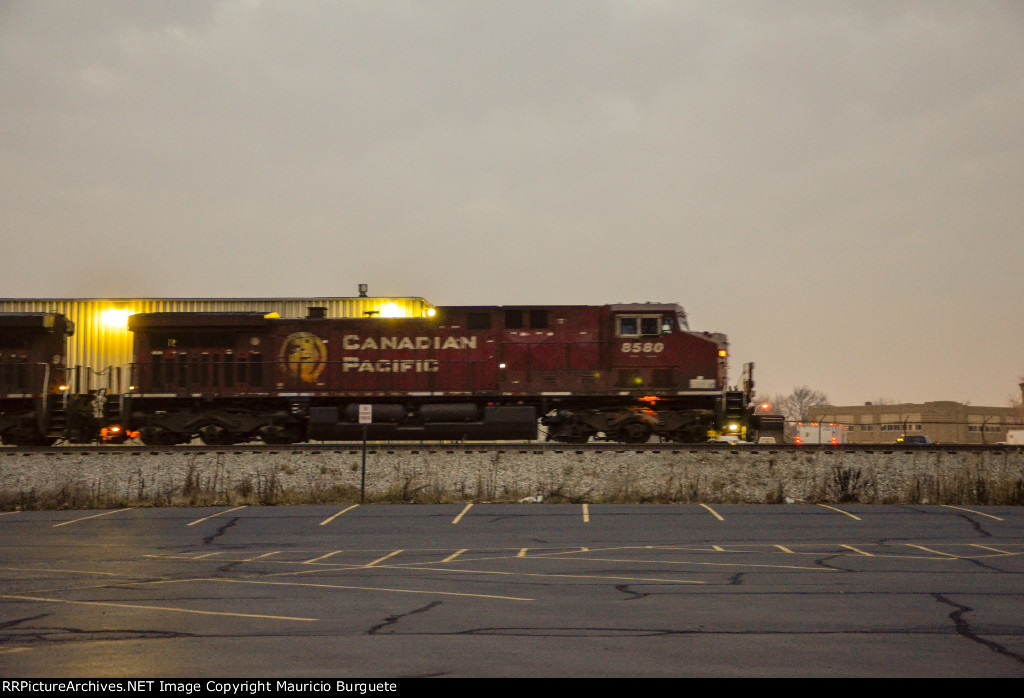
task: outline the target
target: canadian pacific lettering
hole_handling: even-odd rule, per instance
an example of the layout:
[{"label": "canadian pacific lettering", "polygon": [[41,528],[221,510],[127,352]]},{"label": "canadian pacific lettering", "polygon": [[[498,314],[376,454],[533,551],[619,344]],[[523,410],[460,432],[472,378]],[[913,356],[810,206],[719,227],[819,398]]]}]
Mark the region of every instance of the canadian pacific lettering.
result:
[{"label": "canadian pacific lettering", "polygon": [[358,335],[344,335],[342,342],[344,349],[348,351],[357,350],[452,350],[477,349],[477,337],[435,337],[419,336],[415,337],[399,336],[385,336],[377,338],[371,337],[362,338]]},{"label": "canadian pacific lettering", "polygon": [[351,371],[377,373],[404,373],[408,372],[423,373],[439,372],[439,361],[431,359],[423,360],[397,359],[364,360],[357,357],[346,356],[342,360],[342,370],[347,373]]}]

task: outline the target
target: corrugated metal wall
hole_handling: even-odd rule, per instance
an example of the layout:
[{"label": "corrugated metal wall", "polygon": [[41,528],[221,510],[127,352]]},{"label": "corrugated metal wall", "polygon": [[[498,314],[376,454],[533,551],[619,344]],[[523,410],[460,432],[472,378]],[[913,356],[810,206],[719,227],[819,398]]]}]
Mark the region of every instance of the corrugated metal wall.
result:
[{"label": "corrugated metal wall", "polygon": [[278,313],[281,317],[294,318],[306,317],[309,306],[327,308],[327,317],[362,317],[369,313],[407,317],[422,317],[430,306],[423,298],[342,297],[322,298],[147,299],[0,299],[0,312],[59,312],[69,317],[75,324],[75,334],[69,341],[67,364],[75,376],[75,367],[83,367],[77,373],[77,389],[105,387],[118,392],[127,388],[128,372],[132,351],[132,335],[127,329],[127,318],[129,314],[155,312],[253,312]]}]

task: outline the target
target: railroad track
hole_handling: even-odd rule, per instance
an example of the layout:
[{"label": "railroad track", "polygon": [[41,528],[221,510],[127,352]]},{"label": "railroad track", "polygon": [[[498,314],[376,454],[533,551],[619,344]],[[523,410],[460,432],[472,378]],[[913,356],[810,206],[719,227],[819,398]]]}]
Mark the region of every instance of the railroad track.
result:
[{"label": "railroad track", "polygon": [[[395,452],[437,451],[450,453],[483,451],[536,452],[644,452],[648,451],[711,452],[731,451],[765,453],[783,451],[869,453],[880,452],[1000,452],[1011,453],[1024,448],[1024,446],[950,444],[920,445],[884,444],[833,445],[757,444],[737,445],[725,443],[711,443],[689,444],[665,442],[661,443],[631,444],[600,442],[577,444],[550,442],[486,442],[456,443],[434,442],[411,443],[412,442],[366,442],[365,447],[368,452],[390,451]],[[305,453],[329,451],[361,451],[364,446],[362,442],[318,442],[284,445],[268,445],[260,443],[229,445],[214,445],[194,444],[170,446],[151,446],[130,444],[116,445],[91,445],[59,444],[48,447],[1,447],[0,454],[85,453],[101,455],[160,453],[286,452]]]}]

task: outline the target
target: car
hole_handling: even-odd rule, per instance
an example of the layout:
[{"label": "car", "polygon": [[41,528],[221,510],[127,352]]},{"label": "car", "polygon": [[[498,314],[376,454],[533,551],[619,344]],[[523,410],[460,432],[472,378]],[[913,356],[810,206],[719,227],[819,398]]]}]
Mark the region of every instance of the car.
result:
[{"label": "car", "polygon": [[920,435],[906,435],[897,439],[896,443],[904,445],[936,445],[936,443],[926,436]]}]

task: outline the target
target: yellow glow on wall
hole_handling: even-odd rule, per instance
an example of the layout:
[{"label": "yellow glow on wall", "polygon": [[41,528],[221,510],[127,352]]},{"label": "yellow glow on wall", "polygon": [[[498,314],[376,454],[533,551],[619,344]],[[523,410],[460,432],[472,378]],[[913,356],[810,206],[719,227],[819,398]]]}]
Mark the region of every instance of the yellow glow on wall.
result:
[{"label": "yellow glow on wall", "polygon": [[102,325],[109,330],[127,331],[127,319],[133,312],[126,309],[118,309],[112,308],[102,311],[100,317]]}]

